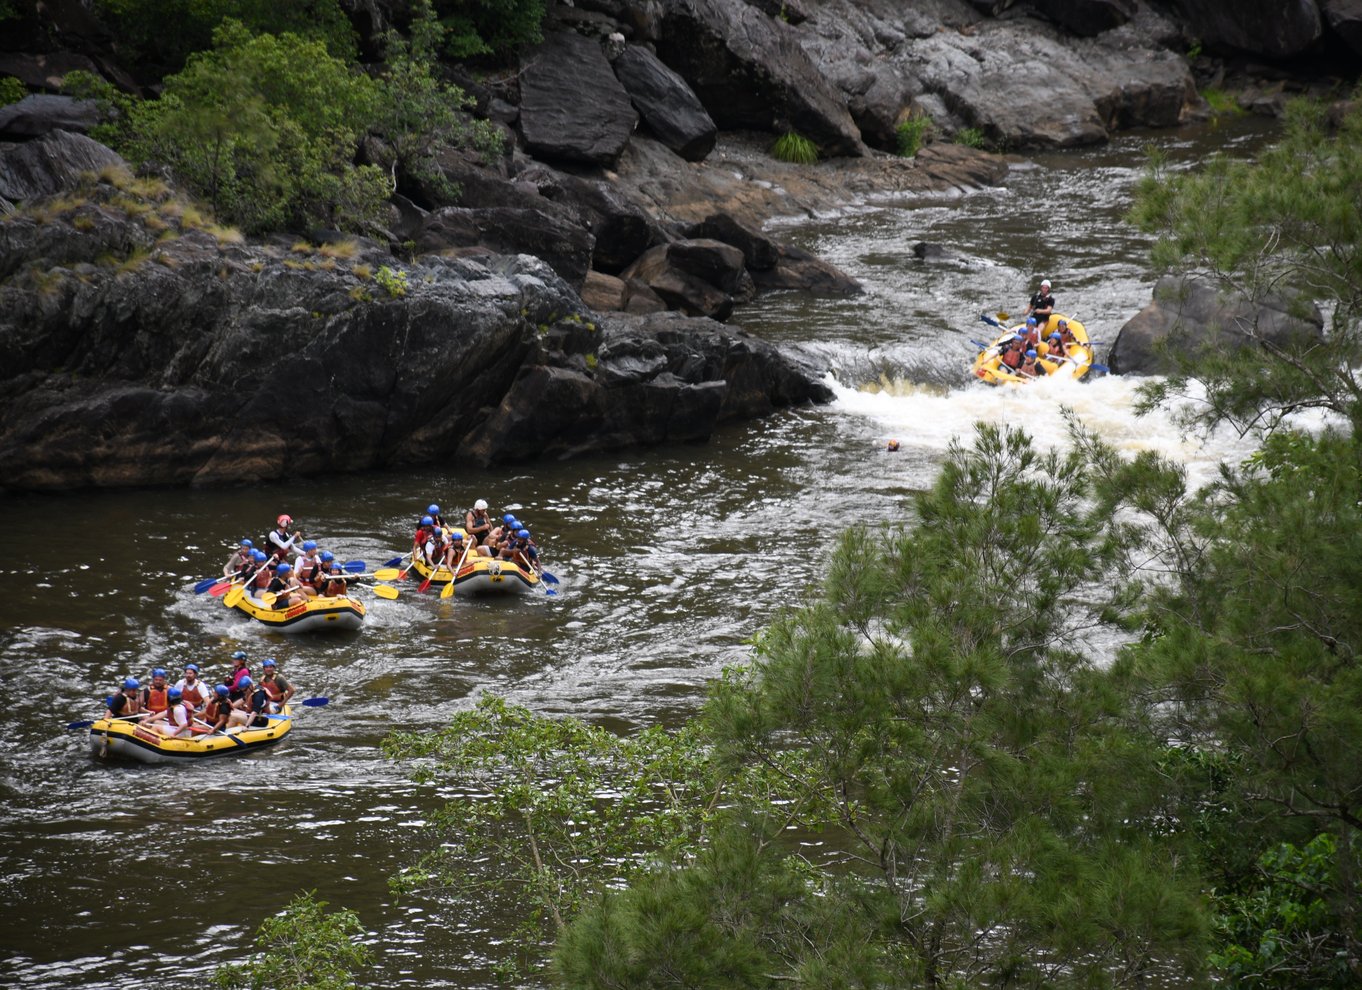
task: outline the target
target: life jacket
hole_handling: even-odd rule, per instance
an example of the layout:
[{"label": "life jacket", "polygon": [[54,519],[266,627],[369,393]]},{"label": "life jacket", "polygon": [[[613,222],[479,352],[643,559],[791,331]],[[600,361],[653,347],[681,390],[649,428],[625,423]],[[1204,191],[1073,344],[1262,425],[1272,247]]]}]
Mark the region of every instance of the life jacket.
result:
[{"label": "life jacket", "polygon": [[252,577],[251,583],[256,589],[263,590],[267,589],[274,578],[273,572],[267,566],[262,566]]},{"label": "life jacket", "polygon": [[290,548],[279,546],[269,537],[278,535],[283,542],[288,542],[289,535],[286,529],[281,528],[273,531],[266,537],[265,542],[268,547],[271,556],[283,560],[287,555]]},{"label": "life jacket", "polygon": [[1003,353],[1001,360],[1002,364],[1014,370],[1020,366],[1024,357],[1024,353],[1020,350],[1010,348]]},{"label": "life jacket", "polygon": [[214,723],[224,714],[230,710],[230,702],[225,699],[219,699],[215,694],[205,707],[204,716],[204,721],[208,722],[210,725]]},{"label": "life jacket", "polygon": [[273,679],[263,679],[260,683],[261,689],[265,691],[270,701],[276,704],[282,700],[284,692]]},{"label": "life jacket", "polygon": [[[194,719],[194,710],[192,705],[186,702],[181,701],[177,708],[183,708],[185,712],[185,726],[192,730]],[[173,711],[168,715],[166,721],[168,725],[177,730],[182,727],[175,721]]]},{"label": "life jacket", "polygon": [[150,687],[143,689],[142,704],[143,709],[155,713],[164,710],[168,707],[168,688],[159,688]]},{"label": "life jacket", "polygon": [[300,583],[310,583],[320,567],[320,560],[303,555],[297,558],[295,565],[294,572]]},{"label": "life jacket", "polygon": [[185,701],[195,707],[206,702],[209,692],[201,679],[197,679],[193,685],[186,684],[182,691],[182,695]]}]

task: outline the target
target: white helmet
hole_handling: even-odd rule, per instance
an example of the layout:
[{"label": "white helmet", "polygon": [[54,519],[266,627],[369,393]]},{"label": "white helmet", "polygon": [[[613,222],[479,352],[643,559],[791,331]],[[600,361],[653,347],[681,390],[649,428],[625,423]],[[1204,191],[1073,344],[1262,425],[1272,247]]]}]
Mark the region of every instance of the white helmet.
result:
[{"label": "white helmet", "polygon": [[483,499],[478,499],[474,504],[473,509],[480,511],[484,511],[488,509],[488,503]]},{"label": "white helmet", "polygon": [[1046,278],[1041,280],[1040,286],[1043,288],[1050,288],[1051,286],[1050,279]]}]

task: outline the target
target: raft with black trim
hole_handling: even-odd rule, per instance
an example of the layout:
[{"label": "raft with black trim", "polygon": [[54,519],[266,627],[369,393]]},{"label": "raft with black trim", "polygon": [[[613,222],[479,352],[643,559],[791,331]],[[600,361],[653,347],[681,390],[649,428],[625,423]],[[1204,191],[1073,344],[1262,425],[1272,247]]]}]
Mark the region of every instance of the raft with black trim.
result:
[{"label": "raft with black trim", "polygon": [[[266,607],[242,593],[229,607],[244,613],[268,628],[283,633],[307,633],[325,631],[352,631],[361,629],[366,612],[363,603],[349,596],[311,598],[306,603],[282,609]],[[234,595],[230,592],[222,598],[224,604]]]},{"label": "raft with black trim", "polygon": [[[468,554],[454,579],[455,594],[511,594],[531,592],[540,588],[542,580],[539,574],[512,561],[486,557],[473,551]],[[414,562],[413,569],[424,579],[429,578],[432,586],[447,586],[451,579],[451,571],[442,565],[433,569],[418,557]]]},{"label": "raft with black trim", "polygon": [[137,719],[103,718],[95,720],[89,731],[90,751],[99,756],[115,755],[153,764],[182,763],[223,756],[238,755],[276,745],[290,732],[293,720],[289,709],[286,705],[280,714],[270,716],[267,726],[234,728],[228,732],[207,733],[181,738],[170,738],[151,728],[143,728]]},{"label": "raft with black trim", "polygon": [[[1044,341],[1047,335],[1057,329],[1059,319],[1065,319],[1077,342],[1065,345],[1065,357],[1057,359],[1053,356],[1040,357],[1037,362],[1045,367],[1047,377],[1077,379],[1083,377],[1093,365],[1093,349],[1084,325],[1075,319],[1059,314],[1052,314],[1040,331],[1040,339]],[[973,376],[991,384],[1021,384],[1034,380],[1028,376],[1017,374],[1001,362],[1003,346],[1017,334],[1026,332],[1025,323],[1005,330],[987,349],[978,352],[970,372]]]}]

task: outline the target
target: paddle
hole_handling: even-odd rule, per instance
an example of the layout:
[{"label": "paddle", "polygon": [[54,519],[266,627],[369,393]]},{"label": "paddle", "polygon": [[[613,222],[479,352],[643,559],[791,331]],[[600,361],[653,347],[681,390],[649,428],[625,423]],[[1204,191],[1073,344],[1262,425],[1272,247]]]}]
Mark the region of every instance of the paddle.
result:
[{"label": "paddle", "polygon": [[[304,707],[311,708],[321,707],[329,704],[331,699],[324,697],[312,697],[299,702],[290,702],[290,704],[298,704]],[[272,713],[265,716],[270,719],[285,720],[297,717],[293,714]]]},{"label": "paddle", "polygon": [[372,586],[373,593],[380,597],[389,600],[396,600],[399,596],[398,589],[384,584],[376,584]]},{"label": "paddle", "polygon": [[411,556],[411,552],[408,552],[385,563],[384,568],[395,568],[399,566],[402,560],[406,559],[407,557]]},{"label": "paddle", "polygon": [[380,569],[367,576],[371,576],[380,581],[388,581],[400,579],[400,572],[395,566]]},{"label": "paddle", "polygon": [[222,597],[228,592],[233,585],[231,581],[224,581],[213,587],[208,591],[211,597]]},{"label": "paddle", "polygon": [[195,594],[201,594],[214,588],[219,585],[226,583],[230,586],[231,579],[242,572],[244,566],[222,576],[205,579],[196,583],[193,590]]},{"label": "paddle", "polygon": [[362,560],[354,560],[343,563],[342,567],[346,573],[361,573],[367,570],[367,564]]},{"label": "paddle", "polygon": [[987,324],[1000,329],[1005,329],[1005,325],[997,320],[991,317],[986,313],[981,313],[980,318],[981,321]]},{"label": "paddle", "polygon": [[541,578],[547,583],[554,585],[561,584],[558,578],[550,572],[541,568]]},{"label": "paddle", "polygon": [[241,600],[244,595],[246,590],[244,585],[235,585],[225,595],[223,599],[224,604],[230,608],[235,607]]},{"label": "paddle", "polygon": [[445,598],[451,597],[454,593],[456,578],[463,566],[472,544],[471,540],[465,541],[465,545],[457,566],[451,574],[451,579],[442,591],[440,597]]},{"label": "paddle", "polygon": [[418,588],[418,593],[423,593],[429,589],[433,578],[440,570],[445,569],[442,564],[434,567],[422,583]]}]

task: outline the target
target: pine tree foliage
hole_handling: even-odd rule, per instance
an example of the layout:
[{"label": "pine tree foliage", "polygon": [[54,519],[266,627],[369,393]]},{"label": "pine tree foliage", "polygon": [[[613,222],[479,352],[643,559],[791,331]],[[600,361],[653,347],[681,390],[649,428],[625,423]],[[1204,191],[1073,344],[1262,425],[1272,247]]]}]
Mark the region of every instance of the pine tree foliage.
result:
[{"label": "pine tree foliage", "polygon": [[1318,406],[1346,416],[1358,412],[1362,389],[1356,370],[1362,366],[1362,200],[1362,101],[1330,110],[1304,100],[1291,106],[1283,139],[1252,162],[1217,155],[1198,171],[1174,175],[1158,157],[1139,187],[1131,217],[1140,228],[1159,236],[1153,257],[1157,267],[1204,278],[1255,303],[1284,298],[1301,316],[1318,304],[1328,317],[1325,340],[1288,345],[1272,342],[1253,321],[1238,322],[1227,328],[1257,346],[1198,358],[1166,382],[1149,385],[1150,409],[1166,396],[1182,391],[1190,377],[1207,384],[1208,400],[1202,422],[1228,421],[1245,429],[1254,424],[1274,425],[1286,412]]}]

